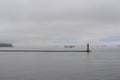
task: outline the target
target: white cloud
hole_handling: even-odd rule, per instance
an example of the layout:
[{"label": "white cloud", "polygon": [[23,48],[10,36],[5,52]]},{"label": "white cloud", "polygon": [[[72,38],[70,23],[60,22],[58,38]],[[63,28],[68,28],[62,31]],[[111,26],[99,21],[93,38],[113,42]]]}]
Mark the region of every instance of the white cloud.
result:
[{"label": "white cloud", "polygon": [[93,44],[101,44],[106,42],[101,42],[98,40],[111,36],[119,36],[120,32],[120,22],[119,24],[120,18],[120,1],[118,0],[0,0],[0,32],[1,42],[8,42],[10,41],[21,44],[23,43],[35,45],[45,45],[54,44],[55,41],[66,35],[76,35],[81,38],[71,41],[76,44],[80,43],[83,44],[89,42]]}]

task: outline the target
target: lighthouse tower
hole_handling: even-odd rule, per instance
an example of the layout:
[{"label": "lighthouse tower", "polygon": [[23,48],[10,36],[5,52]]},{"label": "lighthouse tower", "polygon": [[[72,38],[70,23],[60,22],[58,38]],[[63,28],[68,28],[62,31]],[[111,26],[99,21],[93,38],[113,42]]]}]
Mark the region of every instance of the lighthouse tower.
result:
[{"label": "lighthouse tower", "polygon": [[87,47],[86,51],[89,52],[91,52],[89,47],[89,43],[87,43]]}]

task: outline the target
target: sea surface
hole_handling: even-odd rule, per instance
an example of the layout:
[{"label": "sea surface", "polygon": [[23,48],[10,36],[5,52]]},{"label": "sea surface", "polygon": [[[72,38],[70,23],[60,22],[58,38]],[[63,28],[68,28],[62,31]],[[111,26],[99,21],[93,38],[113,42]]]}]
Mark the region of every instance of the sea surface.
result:
[{"label": "sea surface", "polygon": [[106,48],[92,49],[92,52],[88,53],[84,52],[0,52],[0,80],[120,80],[120,48],[116,48],[118,47],[114,48]]}]

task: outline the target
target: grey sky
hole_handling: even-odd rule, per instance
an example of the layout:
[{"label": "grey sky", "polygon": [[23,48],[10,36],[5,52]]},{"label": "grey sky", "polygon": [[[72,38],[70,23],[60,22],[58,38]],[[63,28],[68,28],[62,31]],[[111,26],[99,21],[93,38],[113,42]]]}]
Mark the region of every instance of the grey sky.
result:
[{"label": "grey sky", "polygon": [[[0,30],[1,42],[9,41],[11,42],[15,42],[16,44],[20,44],[25,43],[35,45],[43,45],[57,44],[61,43],[65,38],[65,42],[68,35],[69,38],[71,35],[70,39],[67,43],[79,44],[83,44],[89,42],[93,43],[91,44],[105,43],[104,41],[100,41],[100,40],[108,37],[117,36],[119,37],[120,31],[120,4],[119,6],[120,2],[119,0],[0,0]],[[75,38],[72,36],[75,36],[78,38],[72,39],[71,38]],[[115,42],[112,43],[119,43],[119,41]],[[61,42],[59,41],[62,40]]]}]

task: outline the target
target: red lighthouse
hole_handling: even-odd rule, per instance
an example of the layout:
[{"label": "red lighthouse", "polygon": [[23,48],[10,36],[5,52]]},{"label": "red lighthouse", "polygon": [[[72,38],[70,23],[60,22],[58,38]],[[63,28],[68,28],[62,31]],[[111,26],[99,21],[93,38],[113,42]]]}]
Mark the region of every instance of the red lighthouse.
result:
[{"label": "red lighthouse", "polygon": [[85,51],[90,52],[91,52],[89,48],[89,42],[87,45],[87,50]]}]

